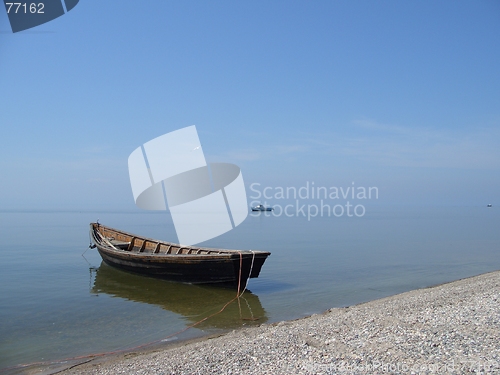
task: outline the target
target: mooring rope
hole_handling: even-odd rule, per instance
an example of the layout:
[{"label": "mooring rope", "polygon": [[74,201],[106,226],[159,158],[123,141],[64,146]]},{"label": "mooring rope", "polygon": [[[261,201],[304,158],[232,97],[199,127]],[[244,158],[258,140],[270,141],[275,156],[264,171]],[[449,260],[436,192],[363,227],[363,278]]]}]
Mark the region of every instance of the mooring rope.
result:
[{"label": "mooring rope", "polygon": [[[255,252],[253,250],[249,250],[252,252],[252,260],[250,269],[248,277],[246,281],[246,284],[244,289],[240,296],[241,297],[247,288],[249,280],[250,279],[253,268],[255,256]],[[240,271],[241,273],[241,268],[242,266],[240,262],[240,264]],[[241,256],[241,251],[240,254]]]}]

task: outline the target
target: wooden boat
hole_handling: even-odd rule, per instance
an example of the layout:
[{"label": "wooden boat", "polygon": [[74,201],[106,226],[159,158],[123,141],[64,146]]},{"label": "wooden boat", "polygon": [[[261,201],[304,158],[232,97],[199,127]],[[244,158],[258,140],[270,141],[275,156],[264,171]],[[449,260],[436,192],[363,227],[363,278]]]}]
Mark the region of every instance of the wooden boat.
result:
[{"label": "wooden boat", "polygon": [[90,223],[90,235],[102,258],[108,265],[132,272],[176,281],[193,283],[226,284],[240,285],[244,287],[248,278],[255,278],[259,275],[261,268],[270,252],[216,249],[181,245],[142,237],[105,226],[98,223]]}]

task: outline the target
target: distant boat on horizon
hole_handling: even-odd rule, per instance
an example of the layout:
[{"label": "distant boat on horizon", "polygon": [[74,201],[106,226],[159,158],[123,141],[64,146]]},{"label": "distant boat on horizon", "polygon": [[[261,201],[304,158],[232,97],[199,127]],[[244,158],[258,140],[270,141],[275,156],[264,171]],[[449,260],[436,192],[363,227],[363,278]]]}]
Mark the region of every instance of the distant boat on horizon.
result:
[{"label": "distant boat on horizon", "polygon": [[252,207],[252,211],[273,211],[273,207],[266,207],[262,205],[258,205],[254,207]]}]

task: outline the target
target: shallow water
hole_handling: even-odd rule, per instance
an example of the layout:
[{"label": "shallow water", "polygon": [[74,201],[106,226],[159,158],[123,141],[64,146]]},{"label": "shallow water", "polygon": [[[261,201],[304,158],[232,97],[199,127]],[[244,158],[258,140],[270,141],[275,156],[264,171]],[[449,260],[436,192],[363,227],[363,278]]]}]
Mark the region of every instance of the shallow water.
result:
[{"label": "shallow water", "polygon": [[251,214],[243,224],[227,234],[206,242],[206,246],[239,249],[258,249],[272,251],[258,279],[251,279],[243,299],[233,302],[221,313],[184,332],[179,331],[218,311],[235,296],[235,291],[221,288],[181,284],[129,274],[102,264],[97,251],[88,249],[88,224],[98,218],[103,224],[153,238],[172,240],[176,238],[172,223],[167,214],[132,212],[1,212],[0,220],[3,230],[3,245],[0,251],[2,270],[0,274],[0,368],[26,363],[53,360],[99,352],[126,349],[157,340],[178,340],[245,326],[296,318],[320,312],[332,307],[344,306],[499,269],[500,265],[500,211],[494,207],[375,207],[366,208],[366,216],[360,217],[276,217],[271,213]]}]

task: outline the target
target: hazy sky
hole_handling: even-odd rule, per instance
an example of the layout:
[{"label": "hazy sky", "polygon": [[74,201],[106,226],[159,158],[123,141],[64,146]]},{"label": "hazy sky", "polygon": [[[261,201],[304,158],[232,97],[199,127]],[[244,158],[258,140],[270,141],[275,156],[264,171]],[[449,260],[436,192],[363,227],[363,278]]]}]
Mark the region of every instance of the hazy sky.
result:
[{"label": "hazy sky", "polygon": [[127,158],[136,147],[162,134],[191,125],[196,125],[207,160],[231,162],[240,166],[247,186],[258,181],[263,186],[303,186],[308,180],[324,186],[378,186],[380,204],[500,204],[500,1],[154,1],[82,0],[70,13],[38,27],[12,34],[5,10],[0,9],[0,209],[135,209],[127,169]]}]

